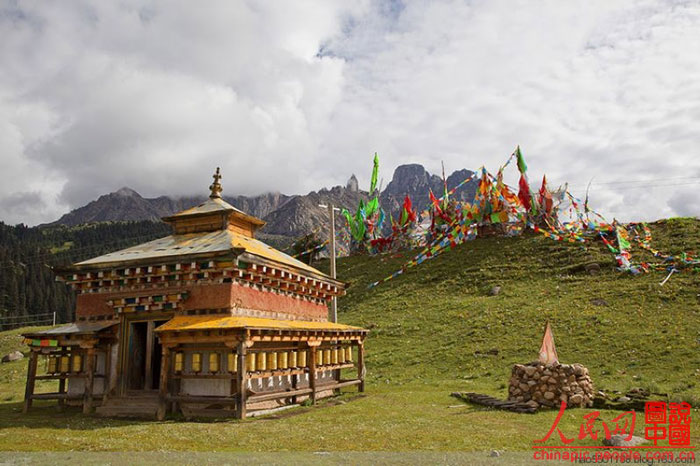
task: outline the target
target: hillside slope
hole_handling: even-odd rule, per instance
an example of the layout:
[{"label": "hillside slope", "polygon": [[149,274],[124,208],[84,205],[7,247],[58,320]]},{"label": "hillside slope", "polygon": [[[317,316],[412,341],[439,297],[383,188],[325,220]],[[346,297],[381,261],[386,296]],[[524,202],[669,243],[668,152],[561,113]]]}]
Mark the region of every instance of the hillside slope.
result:
[{"label": "hillside slope", "polygon": [[[585,250],[581,246],[558,242],[532,234],[514,238],[482,238],[462,245],[370,291],[367,285],[396,271],[410,256],[377,259],[354,257],[340,261],[338,276],[352,284],[348,295],[339,301],[340,320],[373,328],[368,344],[372,366],[371,377],[384,380],[407,382],[416,378],[445,379],[464,379],[465,391],[472,387],[504,395],[511,365],[536,359],[545,322],[551,321],[560,360],[567,363],[577,362],[588,366],[598,386],[614,389],[641,386],[700,398],[700,275],[692,272],[677,273],[663,286],[658,285],[666,275],[655,273],[635,277],[616,271],[614,257],[599,243]],[[673,253],[700,250],[700,221],[692,219],[672,219],[651,225],[655,247]],[[585,271],[585,265],[594,262],[601,266],[601,274],[592,276]],[[633,253],[633,259],[651,260],[649,253]],[[498,296],[489,296],[489,290],[496,285],[503,287]]]}]

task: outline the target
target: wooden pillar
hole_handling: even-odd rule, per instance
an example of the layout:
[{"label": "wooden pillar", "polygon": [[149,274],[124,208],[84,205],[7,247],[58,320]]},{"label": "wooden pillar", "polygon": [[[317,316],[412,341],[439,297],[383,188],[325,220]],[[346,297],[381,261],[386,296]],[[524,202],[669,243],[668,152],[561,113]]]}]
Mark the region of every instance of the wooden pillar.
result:
[{"label": "wooden pillar", "polygon": [[[292,390],[295,391],[298,389],[299,385],[299,379],[300,375],[298,374],[291,375]],[[296,395],[295,395],[291,397],[291,401],[293,405],[298,403],[298,399]]]},{"label": "wooden pillar", "polygon": [[[61,376],[59,380],[59,384],[58,393],[61,395],[65,394],[66,390],[65,391],[66,385],[66,381],[65,377]],[[63,412],[65,405],[65,399],[61,397],[58,400],[58,410],[59,412]]]},{"label": "wooden pillar", "polygon": [[358,378],[361,382],[358,385],[358,392],[364,392],[365,378],[365,373],[364,350],[364,342],[359,340],[357,345],[358,349],[358,363],[357,367],[358,373]]},{"label": "wooden pillar", "polygon": [[110,389],[111,383],[111,368],[112,344],[107,344],[106,348],[105,357],[105,361],[103,383],[103,395],[102,400],[104,404],[107,400]]},{"label": "wooden pillar", "polygon": [[159,399],[157,413],[157,419],[160,421],[164,420],[166,415],[167,407],[168,385],[170,369],[170,358],[171,350],[169,346],[162,344],[162,352],[160,376],[159,391]]},{"label": "wooden pillar", "polygon": [[316,358],[317,356],[316,351],[317,345],[313,346],[310,346],[309,357],[309,383],[311,391],[311,398],[312,404],[315,404],[317,399],[316,384]]},{"label": "wooden pillar", "polygon": [[239,419],[244,419],[247,415],[246,411],[247,395],[247,377],[246,356],[247,346],[245,341],[241,341],[237,346],[237,356],[236,386],[238,393],[237,392],[236,409],[236,417]]},{"label": "wooden pillar", "polygon": [[147,321],[146,344],[145,374],[144,387],[146,389],[153,389],[153,378],[152,376],[153,372],[152,368],[154,345],[154,321]]},{"label": "wooden pillar", "polygon": [[95,347],[93,346],[87,348],[86,355],[87,360],[86,365],[86,375],[83,400],[83,413],[87,414],[91,413],[92,409],[94,379],[94,375],[96,367],[96,354]]},{"label": "wooden pillar", "polygon": [[[181,378],[173,378],[171,382],[171,394],[178,397],[181,393]],[[169,409],[172,414],[177,414],[180,410],[180,405],[179,401],[172,401],[169,405]],[[171,354],[179,351],[178,345],[175,345],[170,348]],[[171,363],[172,367],[172,372],[174,375],[174,363]],[[184,353],[182,357],[184,358]],[[184,366],[184,359],[183,363]]]},{"label": "wooden pillar", "polygon": [[28,364],[28,369],[26,385],[25,390],[25,396],[23,409],[23,413],[27,413],[32,404],[32,397],[34,393],[35,381],[37,368],[38,350],[32,349],[30,354],[30,358]]}]

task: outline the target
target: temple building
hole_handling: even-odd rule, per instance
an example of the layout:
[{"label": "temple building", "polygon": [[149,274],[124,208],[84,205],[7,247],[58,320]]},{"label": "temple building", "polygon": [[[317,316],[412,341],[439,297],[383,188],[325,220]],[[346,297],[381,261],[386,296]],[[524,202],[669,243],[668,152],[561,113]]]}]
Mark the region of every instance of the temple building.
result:
[{"label": "temple building", "polygon": [[[24,404],[25,413],[35,400],[57,399],[59,406],[82,404],[83,412],[111,416],[150,415],[162,420],[167,412],[182,413],[185,417],[232,416],[240,418],[331,395],[350,385],[364,391],[364,329],[328,321],[328,302],[344,293],[347,285],[259,241],[254,235],[264,222],[233,207],[222,199],[218,167],[207,202],[162,219],[173,227],[173,235],[87,260],[56,271],[59,278],[76,290],[76,323],[23,335],[31,348]],[[50,393],[35,393],[36,380],[58,380],[58,391]]]}]

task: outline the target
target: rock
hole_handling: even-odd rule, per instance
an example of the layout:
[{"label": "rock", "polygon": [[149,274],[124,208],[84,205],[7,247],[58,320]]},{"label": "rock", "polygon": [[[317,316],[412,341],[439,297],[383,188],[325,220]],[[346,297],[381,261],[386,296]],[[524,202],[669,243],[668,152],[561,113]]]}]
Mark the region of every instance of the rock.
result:
[{"label": "rock", "polygon": [[544,398],[547,400],[552,400],[555,398],[555,394],[553,392],[549,391],[548,391],[544,393]]},{"label": "rock", "polygon": [[571,405],[581,405],[581,404],[583,401],[583,396],[580,394],[575,394],[571,396],[570,396],[569,400]]},{"label": "rock", "polygon": [[622,396],[618,398],[617,401],[621,403],[627,403],[631,401],[632,400],[628,397],[626,396]]},{"label": "rock", "polygon": [[539,403],[538,403],[534,400],[530,400],[525,403],[530,406],[535,408],[539,408]]},{"label": "rock", "polygon": [[500,452],[496,450],[492,450],[489,456],[492,457],[500,457]]},{"label": "rock", "polygon": [[355,174],[352,174],[350,178],[347,182],[346,185],[346,189],[351,192],[356,193],[359,191],[359,184]]},{"label": "rock", "polygon": [[601,270],[599,264],[595,263],[589,263],[591,264],[586,264],[585,267],[586,272],[590,275],[595,275],[599,274]]},{"label": "rock", "polygon": [[527,376],[532,377],[535,373],[537,369],[537,368],[532,366],[528,366],[524,369]]},{"label": "rock", "polygon": [[501,287],[499,286],[495,286],[490,289],[489,294],[491,296],[497,296],[501,291]]},{"label": "rock", "polygon": [[2,363],[10,362],[20,360],[24,358],[24,354],[19,351],[14,351],[2,357]]},{"label": "rock", "polygon": [[606,300],[601,298],[594,298],[590,300],[591,304],[595,305],[596,306],[608,306],[608,304]]},{"label": "rock", "polygon": [[632,436],[630,440],[626,440],[627,436],[619,435],[613,435],[610,439],[604,438],[602,444],[608,446],[614,446],[618,447],[621,446],[638,446],[648,441],[642,437]]}]

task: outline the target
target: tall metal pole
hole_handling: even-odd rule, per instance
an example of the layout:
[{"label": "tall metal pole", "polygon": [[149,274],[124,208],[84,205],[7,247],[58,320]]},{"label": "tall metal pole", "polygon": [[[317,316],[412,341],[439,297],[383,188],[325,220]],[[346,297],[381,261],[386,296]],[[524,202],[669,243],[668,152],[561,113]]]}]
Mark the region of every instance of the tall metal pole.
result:
[{"label": "tall metal pole", "polygon": [[[336,277],[336,251],[335,242],[336,240],[335,235],[334,212],[334,206],[329,203],[328,207],[330,219],[330,270],[331,276],[334,280]],[[331,303],[331,308],[332,322],[337,322],[337,298],[333,296]]]}]

